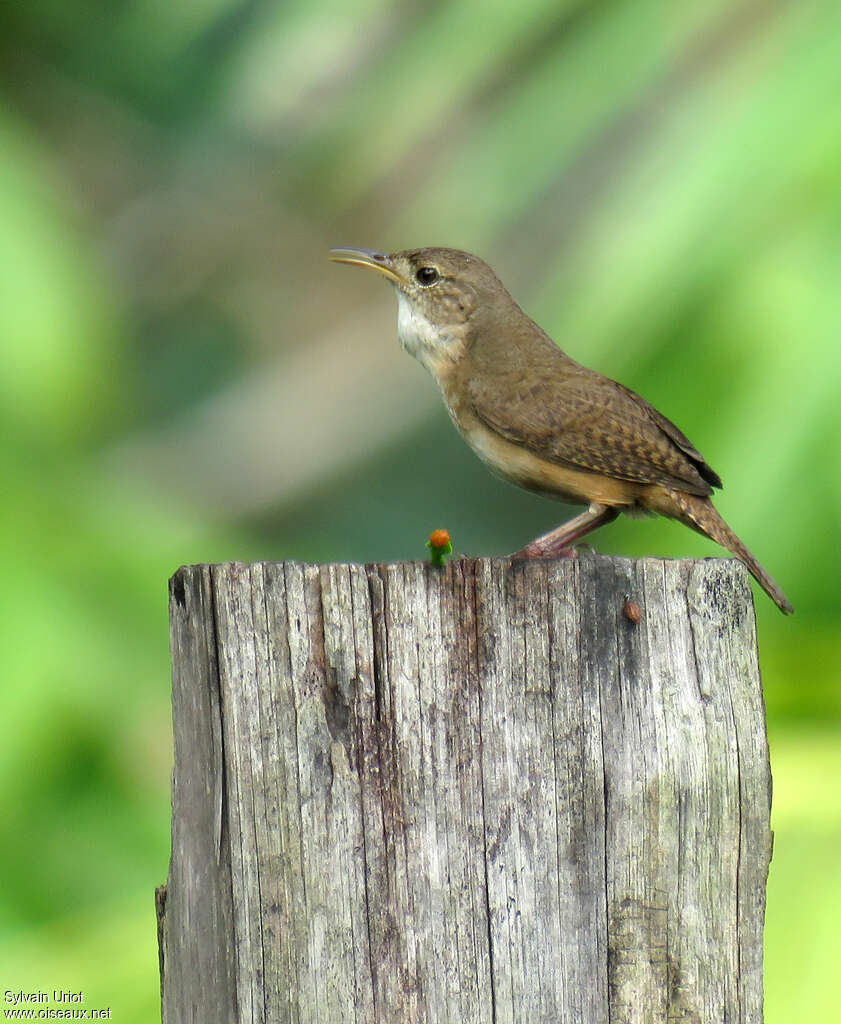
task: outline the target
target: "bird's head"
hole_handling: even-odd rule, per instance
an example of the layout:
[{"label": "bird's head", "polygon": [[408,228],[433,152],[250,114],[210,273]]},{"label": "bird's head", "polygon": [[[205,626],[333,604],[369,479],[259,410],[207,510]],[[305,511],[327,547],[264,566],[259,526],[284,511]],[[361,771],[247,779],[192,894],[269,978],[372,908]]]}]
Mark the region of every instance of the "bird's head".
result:
[{"label": "bird's head", "polygon": [[458,250],[435,247],[401,251],[387,254],[365,249],[343,248],[331,250],[330,260],[369,268],[378,271],[394,285],[398,298],[398,336],[403,348],[414,356],[436,376],[447,366],[459,361],[469,346],[473,327],[477,320],[494,315],[502,297],[514,303],[491,268],[477,256]]}]

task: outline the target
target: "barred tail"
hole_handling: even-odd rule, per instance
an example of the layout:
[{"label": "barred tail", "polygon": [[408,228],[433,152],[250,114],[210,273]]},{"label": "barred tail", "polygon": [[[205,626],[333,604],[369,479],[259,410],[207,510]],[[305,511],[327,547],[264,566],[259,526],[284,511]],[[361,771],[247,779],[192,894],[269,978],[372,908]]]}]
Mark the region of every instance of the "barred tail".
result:
[{"label": "barred tail", "polygon": [[680,511],[675,517],[694,529],[713,540],[731,552],[742,561],[763,589],[771,598],[783,613],[788,614],[793,612],[792,606],[780,588],[719,514],[709,499],[680,492],[670,491],[669,495],[674,501]]}]

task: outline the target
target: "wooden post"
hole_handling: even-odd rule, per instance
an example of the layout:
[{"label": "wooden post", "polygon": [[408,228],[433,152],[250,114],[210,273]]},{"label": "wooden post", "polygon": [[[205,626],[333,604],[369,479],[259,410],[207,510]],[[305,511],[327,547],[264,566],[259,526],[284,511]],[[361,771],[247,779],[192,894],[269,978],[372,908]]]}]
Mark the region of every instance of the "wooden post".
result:
[{"label": "wooden post", "polygon": [[186,567],[171,579],[174,726],[173,847],[168,886],[159,899],[164,1024],[263,1021],[273,1024],[499,1024],[675,1022],[757,1024],[762,1020],[762,927],[770,853],[770,776],[751,593],[744,570],[734,560],[668,561],[585,557],[554,562],[453,561],[442,571],[421,563],[311,566],[294,563]]}]

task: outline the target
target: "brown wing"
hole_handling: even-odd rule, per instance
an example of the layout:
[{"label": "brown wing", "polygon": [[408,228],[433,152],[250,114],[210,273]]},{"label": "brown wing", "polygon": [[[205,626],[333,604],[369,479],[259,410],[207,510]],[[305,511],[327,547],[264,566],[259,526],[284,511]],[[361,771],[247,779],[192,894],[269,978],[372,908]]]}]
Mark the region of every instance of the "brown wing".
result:
[{"label": "brown wing", "polygon": [[714,488],[722,488],[722,482],[719,476],[706,462],[703,457],[678,427],[643,398],[625,386],[617,382],[612,382],[643,408],[660,428],[689,459],[703,478]]},{"label": "brown wing", "polygon": [[610,477],[644,483],[657,483],[698,495],[707,495],[722,482],[682,432],[634,391],[574,363],[563,375],[552,374],[538,378],[526,374],[519,380],[509,373],[506,383],[511,400],[499,404],[499,390],[494,388],[494,401],[489,401],[485,389],[472,380],[468,385],[475,413],[486,425],[504,437],[552,461],[600,473]]}]

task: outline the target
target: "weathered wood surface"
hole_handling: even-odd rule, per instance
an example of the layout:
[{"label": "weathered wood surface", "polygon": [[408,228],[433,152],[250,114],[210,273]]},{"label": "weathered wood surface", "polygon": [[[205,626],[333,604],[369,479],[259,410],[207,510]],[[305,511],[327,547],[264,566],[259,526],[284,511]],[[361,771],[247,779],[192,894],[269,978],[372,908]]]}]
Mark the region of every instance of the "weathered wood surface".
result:
[{"label": "weathered wood surface", "polygon": [[[443,572],[422,564],[308,566],[294,563],[184,567],[170,581],[175,730],[172,860],[161,930],[164,1021],[372,1024],[505,1022],[589,1024],[759,1022],[762,1018],[762,925],[770,850],[770,778],[751,593],[744,570],[734,561],[667,562],[593,557],[554,562],[454,561]],[[637,625],[622,610],[627,594],[643,609]]]}]

